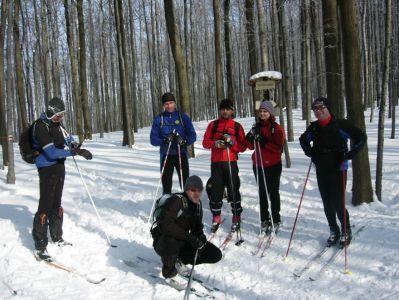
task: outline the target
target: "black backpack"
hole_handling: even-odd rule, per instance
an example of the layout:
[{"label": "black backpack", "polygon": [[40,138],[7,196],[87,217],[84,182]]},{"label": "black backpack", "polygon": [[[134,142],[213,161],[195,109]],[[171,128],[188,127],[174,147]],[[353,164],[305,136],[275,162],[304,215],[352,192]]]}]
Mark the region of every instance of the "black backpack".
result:
[{"label": "black backpack", "polygon": [[22,159],[26,162],[30,164],[34,164],[35,162],[35,158],[40,155],[40,153],[44,151],[41,149],[35,149],[33,146],[33,133],[35,126],[37,122],[41,122],[45,124],[48,126],[46,123],[40,120],[36,120],[25,129],[24,129],[20,135],[19,140],[19,148]]}]

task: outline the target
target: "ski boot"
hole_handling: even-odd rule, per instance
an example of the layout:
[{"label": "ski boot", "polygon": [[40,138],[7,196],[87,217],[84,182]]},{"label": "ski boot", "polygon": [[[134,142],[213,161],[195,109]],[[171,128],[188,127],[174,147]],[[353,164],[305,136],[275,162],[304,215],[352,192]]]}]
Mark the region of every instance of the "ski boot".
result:
[{"label": "ski boot", "polygon": [[216,232],[218,229],[221,223],[221,216],[219,215],[214,215],[213,218],[212,222],[211,231],[212,233],[216,233]]},{"label": "ski boot", "polygon": [[339,231],[330,231],[330,235],[326,242],[326,246],[329,247],[333,246],[334,245],[338,242],[340,238],[340,234]]},{"label": "ski boot", "polygon": [[340,244],[340,248],[348,247],[352,239],[352,233],[350,228],[347,228],[346,233],[344,232],[341,233]]},{"label": "ski boot", "polygon": [[241,218],[239,215],[233,215],[232,221],[231,232],[235,232],[240,230],[240,226]]}]

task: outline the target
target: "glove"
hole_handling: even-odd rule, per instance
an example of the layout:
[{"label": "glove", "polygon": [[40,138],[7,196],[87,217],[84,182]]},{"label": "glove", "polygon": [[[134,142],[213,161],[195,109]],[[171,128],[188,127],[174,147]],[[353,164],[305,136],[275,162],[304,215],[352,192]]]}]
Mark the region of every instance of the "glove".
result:
[{"label": "glove", "polygon": [[313,148],[309,148],[311,147],[308,148],[310,149],[305,151],[304,149],[304,151],[305,155],[311,158],[312,158],[314,153],[313,152]]},{"label": "glove", "polygon": [[250,143],[253,144],[255,140],[255,137],[251,129],[247,134],[246,136],[246,140]]},{"label": "glove", "polygon": [[226,146],[230,147],[233,146],[234,142],[231,138],[230,134],[225,133],[223,136]]},{"label": "glove", "polygon": [[215,140],[214,146],[217,148],[221,149],[225,149],[226,147],[226,142],[223,140],[217,140],[216,142]]},{"label": "glove", "polygon": [[200,250],[205,246],[205,242],[204,242],[198,237],[194,235],[190,235],[190,239],[189,241],[191,245],[194,249],[198,249]]},{"label": "glove", "polygon": [[267,139],[263,136],[259,134],[260,135],[255,136],[255,140],[256,138],[259,142],[260,146],[264,148],[267,142]]},{"label": "glove", "polygon": [[176,139],[176,142],[182,147],[186,146],[186,140],[184,140],[179,134]]},{"label": "glove", "polygon": [[80,148],[81,144],[76,141],[72,141],[70,144],[71,149],[76,148]]},{"label": "glove", "polygon": [[163,142],[168,145],[169,144],[171,143],[175,140],[176,136],[174,133],[170,133],[167,137],[164,138]]},{"label": "glove", "polygon": [[79,155],[83,157],[87,160],[91,160],[93,157],[91,152],[85,149],[77,148],[73,148],[72,150],[74,154],[75,155]]}]

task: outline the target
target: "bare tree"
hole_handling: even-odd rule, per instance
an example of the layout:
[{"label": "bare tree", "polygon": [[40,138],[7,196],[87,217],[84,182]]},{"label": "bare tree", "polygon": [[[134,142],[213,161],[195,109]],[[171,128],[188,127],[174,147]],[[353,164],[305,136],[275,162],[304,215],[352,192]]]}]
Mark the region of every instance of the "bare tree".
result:
[{"label": "bare tree", "polygon": [[227,94],[229,99],[235,99],[234,84],[233,80],[232,61],[232,52],[230,40],[230,0],[224,0],[224,41],[226,56],[226,72],[227,90]]},{"label": "bare tree", "polygon": [[378,136],[377,153],[376,181],[376,194],[379,200],[382,201],[382,171],[383,161],[384,139],[385,106],[389,101],[389,85],[388,87],[389,80],[390,62],[390,58],[392,43],[392,0],[386,0],[386,24],[385,41],[384,60],[384,64],[383,87],[381,100],[379,108]]},{"label": "bare tree", "polygon": [[[364,130],[365,130],[365,124],[364,113],[362,107],[362,99],[360,75],[360,51],[355,0],[339,0],[340,7],[343,37],[343,51],[345,70],[345,81],[348,117],[355,125]],[[373,194],[371,181],[369,157],[368,156],[368,146],[367,142],[360,152],[353,160],[353,183],[352,204],[359,205],[364,202],[368,203],[373,201]]]},{"label": "bare tree", "polygon": [[131,147],[134,142],[133,138],[134,138],[132,130],[131,112],[130,107],[128,103],[127,89],[129,88],[126,70],[127,64],[124,27],[123,16],[122,4],[119,0],[114,0],[115,14],[117,37],[118,52],[119,70],[120,87],[121,91],[123,122],[123,130],[124,134],[123,139],[123,146]]},{"label": "bare tree", "polygon": [[87,82],[86,67],[86,53],[85,30],[83,8],[83,0],[77,0],[76,4],[78,17],[79,41],[79,67],[80,89],[80,96],[83,114],[84,126],[84,139],[92,139],[91,119],[90,116],[88,98]]},{"label": "bare tree", "polygon": [[221,36],[220,38],[221,30],[221,14],[220,16],[221,8],[221,4],[219,0],[213,0],[214,25],[214,33],[215,55],[215,67],[216,89],[216,96],[219,101],[224,98],[223,73],[222,70],[221,45]]}]

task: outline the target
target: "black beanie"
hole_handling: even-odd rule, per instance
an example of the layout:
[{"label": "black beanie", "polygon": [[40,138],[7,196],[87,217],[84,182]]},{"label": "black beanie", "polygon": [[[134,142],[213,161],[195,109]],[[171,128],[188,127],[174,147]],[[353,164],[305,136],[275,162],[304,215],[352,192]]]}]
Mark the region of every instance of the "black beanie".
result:
[{"label": "black beanie", "polygon": [[314,100],[312,104],[312,111],[316,106],[323,105],[330,111],[331,111],[330,109],[331,107],[330,102],[327,98],[323,97],[319,97],[315,99]]},{"label": "black beanie", "polygon": [[232,101],[229,99],[224,99],[220,102],[219,106],[219,110],[225,109],[229,109],[234,110],[234,106]]},{"label": "black beanie", "polygon": [[55,114],[66,111],[65,110],[65,105],[63,101],[59,98],[57,97],[53,97],[47,105],[46,111],[46,115],[48,119],[51,119]]},{"label": "black beanie", "polygon": [[168,92],[164,94],[163,95],[161,99],[163,105],[165,102],[172,101],[176,102],[175,98],[173,94],[169,92]]},{"label": "black beanie", "polygon": [[186,191],[192,188],[201,190],[202,192],[203,188],[203,183],[201,179],[201,178],[196,175],[191,175],[193,176],[188,177],[185,183],[184,187],[184,191]]}]

